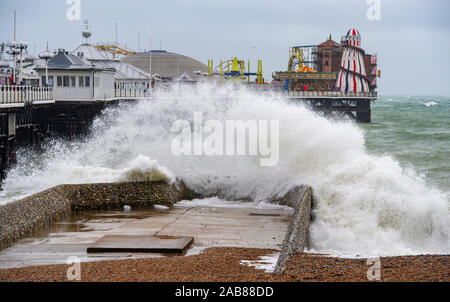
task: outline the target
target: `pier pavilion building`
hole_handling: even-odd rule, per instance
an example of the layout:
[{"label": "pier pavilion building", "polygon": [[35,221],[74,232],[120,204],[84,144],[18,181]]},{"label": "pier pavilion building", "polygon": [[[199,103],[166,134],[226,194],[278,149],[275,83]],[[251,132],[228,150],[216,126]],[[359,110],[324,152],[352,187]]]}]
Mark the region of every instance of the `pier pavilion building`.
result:
[{"label": "pier pavilion building", "polygon": [[115,69],[114,84],[115,89],[124,88],[130,88],[142,90],[146,90],[150,87],[152,78],[150,74],[136,66],[122,61],[117,58],[116,59],[112,59],[105,55],[94,46],[88,43],[84,43],[75,49],[72,54],[85,58],[89,63],[101,69]]},{"label": "pier pavilion building", "polygon": [[[101,68],[91,63],[82,56],[75,55],[63,49],[59,49],[57,53],[48,63],[48,86],[53,87],[54,97],[55,101],[70,101],[74,102],[85,101],[108,100],[114,98],[114,85],[115,69],[108,66]],[[39,76],[40,84],[45,86],[46,72],[46,67],[42,65],[36,68]]]}]

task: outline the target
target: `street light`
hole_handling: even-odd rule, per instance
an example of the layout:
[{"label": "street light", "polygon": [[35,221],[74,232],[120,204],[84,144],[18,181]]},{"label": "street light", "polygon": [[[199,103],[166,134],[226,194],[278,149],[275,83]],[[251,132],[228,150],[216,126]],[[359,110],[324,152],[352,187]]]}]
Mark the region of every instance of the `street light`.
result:
[{"label": "street light", "polygon": [[22,81],[22,69],[23,55],[23,51],[28,48],[28,43],[23,41],[21,41],[17,44],[19,44],[20,56],[19,74],[19,85]]},{"label": "street light", "polygon": [[8,42],[9,51],[8,49],[7,53],[13,56],[13,83],[10,84],[14,85],[16,84],[16,57],[20,52],[19,46],[20,47],[19,43],[13,41],[9,43]]},{"label": "street light", "polygon": [[51,53],[48,49],[48,43],[47,45],[47,49],[43,52],[39,54],[39,57],[44,60],[46,61],[46,81],[45,85],[48,86],[48,62],[53,56],[52,51]]}]

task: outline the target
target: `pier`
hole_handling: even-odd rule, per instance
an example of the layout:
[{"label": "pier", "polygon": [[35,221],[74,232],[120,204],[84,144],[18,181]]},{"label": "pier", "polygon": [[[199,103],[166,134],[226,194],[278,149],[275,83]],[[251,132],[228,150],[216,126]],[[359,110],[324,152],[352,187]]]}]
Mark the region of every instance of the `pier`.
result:
[{"label": "pier", "polygon": [[2,180],[5,176],[8,167],[15,162],[15,152],[17,143],[21,145],[27,143],[30,145],[36,145],[40,142],[39,127],[39,122],[36,118],[35,112],[41,110],[42,107],[46,107],[55,103],[53,96],[53,92],[52,88],[44,87],[22,86],[4,85],[0,87],[0,176]]},{"label": "pier", "polygon": [[274,92],[283,98],[292,102],[303,104],[312,110],[321,113],[324,117],[336,119],[349,119],[359,123],[371,123],[371,103],[377,100],[378,96],[378,92],[355,92],[327,91],[306,91],[284,90],[278,89],[274,87],[266,87],[263,85],[248,85],[248,88],[256,92]]},{"label": "pier", "polygon": [[371,102],[377,99],[377,92],[356,92],[324,91],[287,91],[282,93],[283,96],[295,102],[301,102],[307,105],[311,109],[323,113],[324,116],[339,119],[347,117],[360,123],[371,123]]},{"label": "pier", "polygon": [[[0,178],[4,180],[8,168],[16,162],[15,154],[17,147],[38,148],[43,138],[56,136],[71,138],[86,135],[90,125],[96,116],[107,106],[113,106],[122,101],[135,101],[150,98],[152,89],[141,89],[132,85],[115,86],[113,98],[97,99],[79,101],[55,100],[54,87],[2,85],[0,89]],[[303,103],[313,110],[320,112],[326,117],[339,118],[348,117],[358,122],[367,123],[371,122],[371,102],[377,98],[377,92],[361,92],[319,91],[288,91],[274,90],[283,97],[293,102]],[[262,85],[248,85],[256,91],[273,90]]]},{"label": "pier", "polygon": [[55,100],[53,87],[29,86],[0,85],[0,180],[5,178],[7,169],[16,162],[16,148],[21,147],[38,148],[42,140],[47,137],[58,136],[71,138],[87,134],[89,126],[96,116],[107,106],[112,106],[122,101],[135,101],[150,96],[150,92],[131,87],[115,89],[113,98],[105,99],[93,99],[89,101],[61,101]]}]

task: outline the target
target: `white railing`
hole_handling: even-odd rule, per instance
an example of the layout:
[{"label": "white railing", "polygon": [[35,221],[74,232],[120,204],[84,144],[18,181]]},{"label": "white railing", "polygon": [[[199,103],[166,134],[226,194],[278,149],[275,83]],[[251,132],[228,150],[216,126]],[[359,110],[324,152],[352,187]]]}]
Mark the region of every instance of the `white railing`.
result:
[{"label": "white railing", "polygon": [[38,101],[54,101],[53,91],[53,87],[29,86],[1,85],[0,85],[0,104],[31,104]]},{"label": "white railing", "polygon": [[123,88],[119,88],[115,89],[115,97],[118,98],[145,98],[150,96],[150,91],[137,88],[130,87],[128,87]]},{"label": "white railing", "polygon": [[282,94],[288,97],[305,98],[377,98],[377,92],[352,92],[330,91],[283,91]]},{"label": "white railing", "polygon": [[[377,92],[352,92],[330,91],[283,91],[279,88],[275,89],[269,85],[248,85],[249,89],[260,91],[276,91],[280,92],[283,96],[295,98],[370,98],[372,99],[377,98]],[[150,91],[148,90],[130,87],[125,88],[119,88],[115,89],[115,97],[127,99],[128,98],[146,98],[150,96]]]}]

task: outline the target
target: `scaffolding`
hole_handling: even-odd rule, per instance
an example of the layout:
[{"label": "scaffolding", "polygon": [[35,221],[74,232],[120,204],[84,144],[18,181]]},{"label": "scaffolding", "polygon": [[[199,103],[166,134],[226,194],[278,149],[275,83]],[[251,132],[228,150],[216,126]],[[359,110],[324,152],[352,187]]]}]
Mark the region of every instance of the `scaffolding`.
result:
[{"label": "scaffolding", "polygon": [[129,50],[127,48],[116,43],[112,43],[104,42],[102,43],[97,43],[94,47],[100,51],[105,52],[112,55],[113,59],[117,58],[121,55],[132,55],[137,53],[135,51]]},{"label": "scaffolding", "polygon": [[262,60],[258,60],[258,65],[257,72],[251,72],[251,65],[250,61],[247,61],[248,68],[246,71],[246,67],[245,61],[234,57],[233,59],[225,61],[221,60],[219,66],[218,64],[215,68],[213,60],[208,60],[208,78],[212,79],[213,78],[219,76],[221,84],[224,78],[232,82],[243,82],[247,79],[247,84],[251,84],[251,76],[256,76],[256,84],[264,84],[262,65]]},{"label": "scaffolding", "polygon": [[313,55],[315,51],[316,47],[315,45],[306,45],[304,46],[295,46],[289,47],[289,55],[288,72],[294,72],[304,67],[314,68],[314,64]]}]

